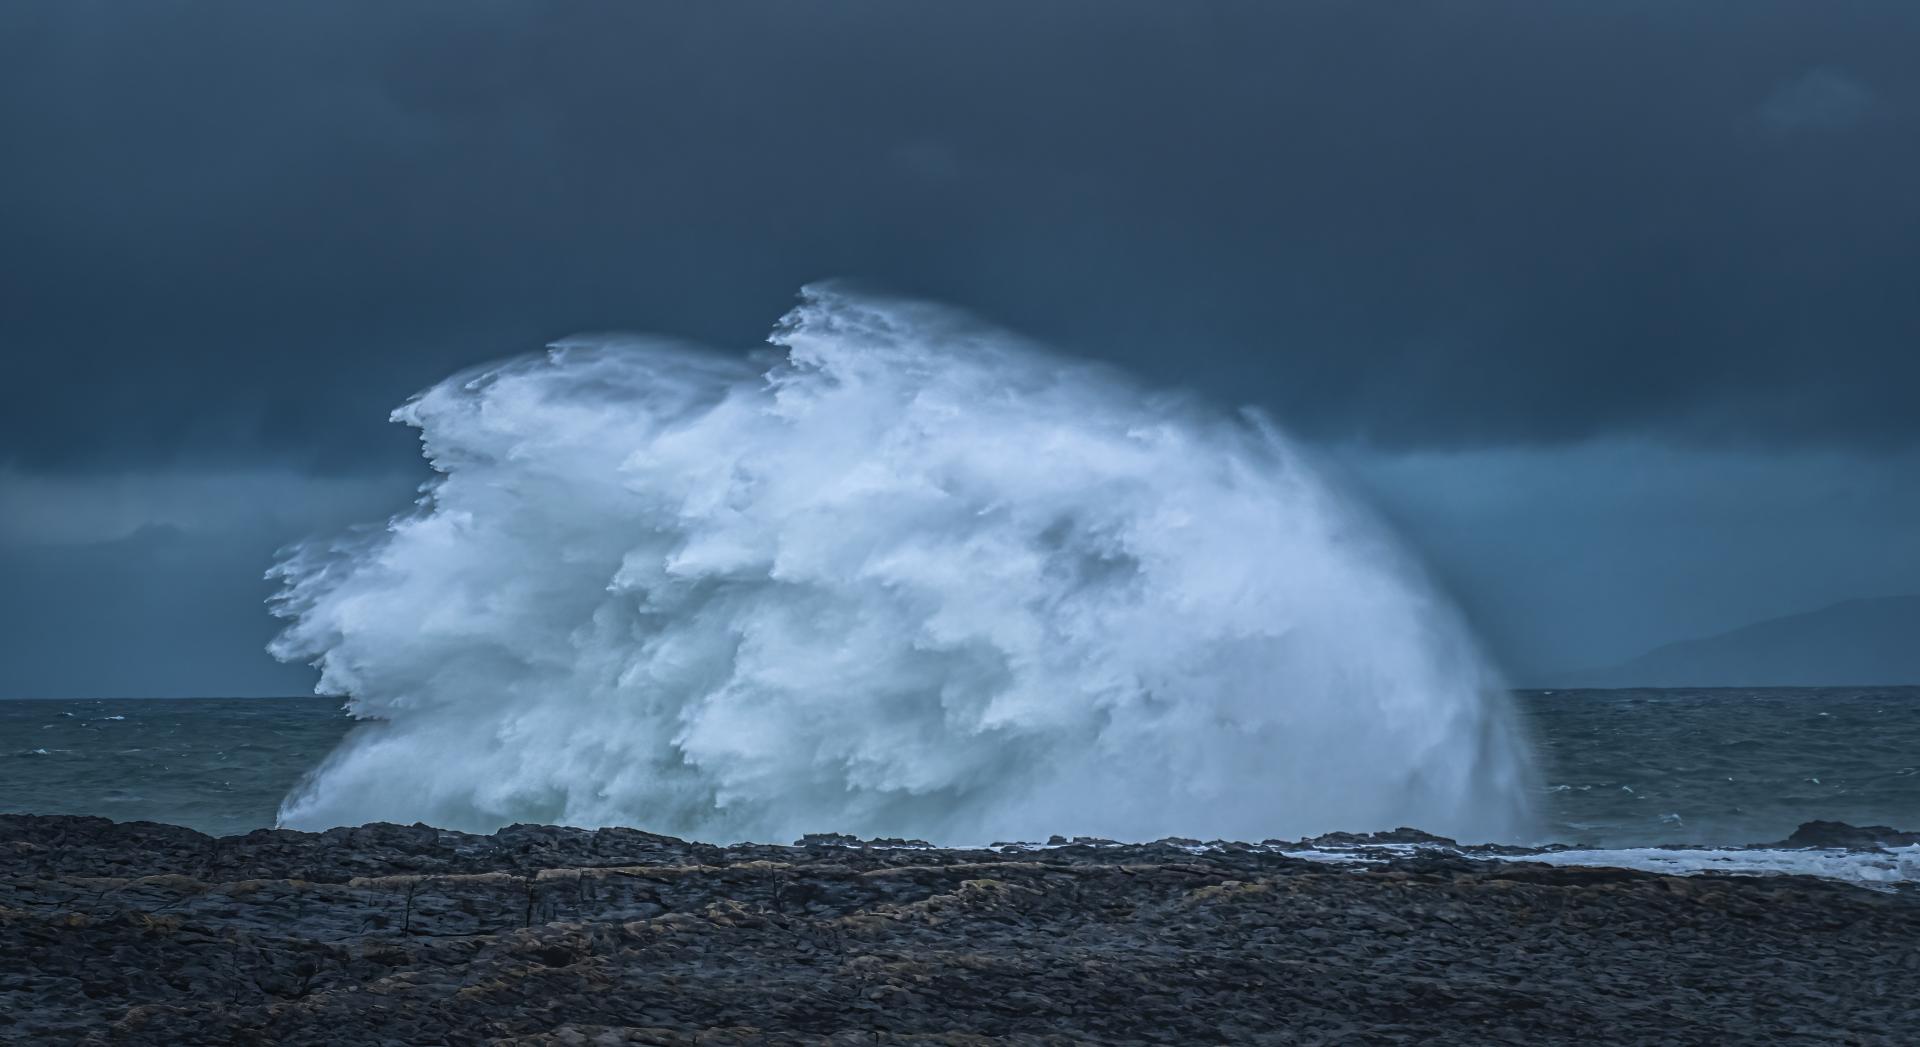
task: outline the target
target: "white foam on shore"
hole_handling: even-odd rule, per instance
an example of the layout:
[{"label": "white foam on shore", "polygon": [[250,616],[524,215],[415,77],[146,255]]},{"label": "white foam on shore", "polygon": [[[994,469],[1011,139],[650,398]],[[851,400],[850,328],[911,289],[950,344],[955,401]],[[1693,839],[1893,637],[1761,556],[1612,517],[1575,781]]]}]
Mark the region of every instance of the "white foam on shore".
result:
[{"label": "white foam on shore", "polygon": [[1635,848],[1556,851],[1507,859],[1565,866],[1617,867],[1674,875],[1713,873],[1741,875],[1804,875],[1869,885],[1885,885],[1920,882],[1920,844],[1882,851],[1794,848],[1719,849]]},{"label": "white foam on shore", "polygon": [[[1345,849],[1288,848],[1276,850],[1284,856],[1339,865],[1375,865],[1431,852],[1478,861],[1537,863],[1566,867],[1622,868],[1667,875],[1802,875],[1881,888],[1920,882],[1920,845],[1876,851],[1806,848],[1618,848],[1547,851],[1504,855],[1419,844],[1377,844]],[[1210,848],[1195,848],[1196,854]]]}]

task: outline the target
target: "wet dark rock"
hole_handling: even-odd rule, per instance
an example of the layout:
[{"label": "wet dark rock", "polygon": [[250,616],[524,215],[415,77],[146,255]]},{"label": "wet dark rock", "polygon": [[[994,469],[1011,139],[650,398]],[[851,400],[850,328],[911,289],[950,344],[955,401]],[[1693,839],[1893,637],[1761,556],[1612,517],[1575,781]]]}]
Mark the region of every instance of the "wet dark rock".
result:
[{"label": "wet dark rock", "polygon": [[1339,835],[1329,846],[1381,850],[1349,867],[1285,856],[1268,847],[1064,840],[1053,848],[954,850],[822,835],[793,846],[695,844],[637,831],[515,826],[486,837],[415,826],[374,825],[319,834],[267,831],[217,840],[170,826],[65,817],[0,816],[0,1042],[135,1044],[845,1044],[1774,1042],[1901,1043],[1909,1034],[1920,987],[1920,897],[1798,877],[1671,876],[1463,857],[1426,834]]},{"label": "wet dark rock", "polygon": [[795,847],[857,846],[860,842],[859,838],[849,834],[833,833],[810,833],[805,835],[799,840],[795,842]]},{"label": "wet dark rock", "polygon": [[1905,832],[1886,826],[1854,826],[1844,822],[1826,821],[1812,821],[1801,824],[1780,846],[1790,847],[1840,848],[1858,850],[1871,850],[1920,844],[1920,832]]},{"label": "wet dark rock", "polygon": [[1394,844],[1452,848],[1457,846],[1456,840],[1405,827],[1392,830],[1369,833],[1334,832],[1301,840],[1302,845],[1323,848],[1343,848],[1361,846],[1374,846]]}]

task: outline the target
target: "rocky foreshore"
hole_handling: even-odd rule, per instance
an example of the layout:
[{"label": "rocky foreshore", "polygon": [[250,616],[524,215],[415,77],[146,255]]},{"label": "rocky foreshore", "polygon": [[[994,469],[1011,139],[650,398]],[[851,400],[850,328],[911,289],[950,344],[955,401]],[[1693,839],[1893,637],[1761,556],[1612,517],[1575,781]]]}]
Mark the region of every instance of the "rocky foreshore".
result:
[{"label": "rocky foreshore", "polygon": [[1435,839],[1410,833],[1370,864],[1328,864],[1261,847],[1065,842],[1053,847],[953,850],[815,836],[795,846],[709,846],[636,831],[514,826],[487,837],[389,824],[311,834],[271,829],[218,840],[175,826],[87,818],[0,815],[0,1042],[204,1044],[832,1044],[1777,1042],[1910,1043],[1920,1032],[1920,896],[1799,877],[1677,876],[1464,857],[1420,846]]}]

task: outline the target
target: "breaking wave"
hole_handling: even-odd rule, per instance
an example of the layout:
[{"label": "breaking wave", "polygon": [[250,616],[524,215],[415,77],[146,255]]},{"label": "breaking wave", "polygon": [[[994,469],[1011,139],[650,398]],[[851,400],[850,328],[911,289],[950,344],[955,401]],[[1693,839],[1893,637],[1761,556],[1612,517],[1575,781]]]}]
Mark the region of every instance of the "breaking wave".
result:
[{"label": "breaking wave", "polygon": [[484,831],[517,821],[628,826],[711,840],[785,839],[816,830],[966,843],[1067,833],[1135,840],[1170,835],[1245,839],[1408,824],[1468,839],[1510,838],[1523,828],[1528,762],[1500,684],[1453,613],[1389,539],[1262,418],[1143,389],[1110,369],[1060,357],[940,307],[811,286],[755,357],[630,337],[581,338],[445,380],[399,409],[438,474],[413,510],[357,538],[294,548],[277,567],[278,657],[317,663],[322,693],[344,695],[361,724],[282,806],[282,824],[308,829],[386,819]]}]

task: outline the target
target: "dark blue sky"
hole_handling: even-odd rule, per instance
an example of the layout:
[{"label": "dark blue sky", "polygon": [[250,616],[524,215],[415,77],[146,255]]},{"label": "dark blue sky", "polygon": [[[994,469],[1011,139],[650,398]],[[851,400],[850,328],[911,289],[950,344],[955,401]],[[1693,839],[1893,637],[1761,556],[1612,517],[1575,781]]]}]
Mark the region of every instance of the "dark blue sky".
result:
[{"label": "dark blue sky", "polygon": [[955,303],[1063,347],[1228,401],[1260,403],[1349,474],[1427,555],[1517,674],[1613,661],[1653,644],[1852,596],[1920,591],[1920,62],[1920,8],[1901,3],[1475,4],[1424,8],[1220,3],[565,5],[96,4],[67,0],[0,7],[0,346],[0,696],[284,692],[305,689],[304,674],[266,659],[262,574],[278,544],[402,507],[421,474],[408,433],[382,420],[408,394],[455,369],[580,330],[657,329],[743,349],[759,340],[802,282],[841,275]]}]

